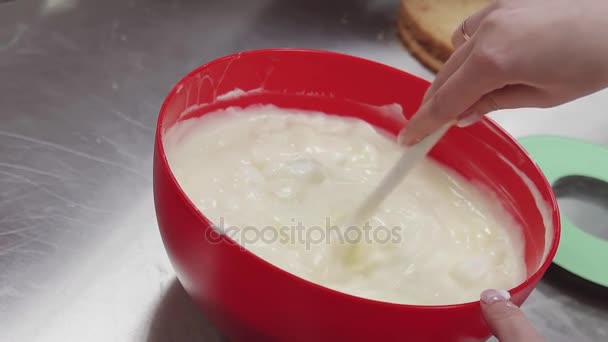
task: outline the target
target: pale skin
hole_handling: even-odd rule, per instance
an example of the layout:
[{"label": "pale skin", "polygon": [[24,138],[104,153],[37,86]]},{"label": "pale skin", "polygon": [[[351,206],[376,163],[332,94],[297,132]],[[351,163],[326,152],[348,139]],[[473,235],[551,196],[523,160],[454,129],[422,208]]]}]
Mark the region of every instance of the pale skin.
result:
[{"label": "pale skin", "polygon": [[400,137],[400,141],[411,146],[444,124],[455,119],[460,119],[461,126],[472,124],[486,114],[496,110],[529,107],[545,108],[559,105],[596,92],[608,86],[608,1],[596,0],[498,0],[473,15],[466,21],[465,30],[471,38],[466,41],[459,26],[455,31],[452,38],[455,51],[438,74],[425,96],[422,105]]},{"label": "pale skin", "polygon": [[481,295],[480,303],[483,316],[492,333],[500,342],[540,342],[544,340],[524,314],[518,307],[509,300],[510,296],[506,291],[486,290]]},{"label": "pale skin", "polygon": [[[400,135],[400,141],[407,145],[412,145],[448,122],[458,120],[459,126],[466,126],[474,123],[487,114],[498,109],[511,109],[527,107],[545,108],[560,105],[596,92],[608,87],[608,0],[498,0],[468,18],[464,28],[470,39],[465,39],[461,26],[455,30],[452,39],[455,50],[426,93],[420,108]],[[502,342],[537,342],[543,340],[521,310],[498,292],[490,290],[482,293],[480,303],[484,317],[493,334]]]}]

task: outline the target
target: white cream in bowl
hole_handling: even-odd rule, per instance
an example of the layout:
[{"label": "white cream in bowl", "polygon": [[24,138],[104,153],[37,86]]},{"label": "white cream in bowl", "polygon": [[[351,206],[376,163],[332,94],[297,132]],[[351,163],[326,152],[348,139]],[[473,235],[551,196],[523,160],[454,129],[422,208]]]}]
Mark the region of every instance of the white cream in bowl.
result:
[{"label": "white cream in bowl", "polygon": [[[453,304],[478,300],[480,291],[489,288],[511,288],[522,282],[526,276],[521,229],[492,194],[468,182],[454,172],[429,159],[418,166],[381,206],[367,224],[349,228],[338,226],[376,185],[400,156],[401,148],[394,139],[361,120],[298,110],[289,110],[267,105],[227,109],[177,123],[164,133],[164,146],[171,169],[183,190],[192,201],[217,227],[256,255],[289,272],[324,286],[361,297],[395,303],[434,305]],[[356,253],[349,260],[335,260],[335,252],[342,244],[357,245]]]}]

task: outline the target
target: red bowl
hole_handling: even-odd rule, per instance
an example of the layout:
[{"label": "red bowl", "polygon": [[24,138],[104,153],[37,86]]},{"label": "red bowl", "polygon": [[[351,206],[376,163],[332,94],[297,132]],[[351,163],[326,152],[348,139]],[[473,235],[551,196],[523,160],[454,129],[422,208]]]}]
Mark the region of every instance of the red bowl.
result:
[{"label": "red bowl", "polygon": [[[192,71],[171,90],[162,106],[158,120],[154,159],[154,195],[157,218],[165,248],[183,286],[206,315],[229,339],[236,341],[437,341],[483,341],[491,335],[482,317],[479,302],[441,306],[402,305],[369,300],[337,292],[304,280],[280,269],[241,248],[226,236],[220,236],[180,188],[169,167],[163,147],[163,133],[176,122],[222,108],[255,104],[273,104],[280,107],[319,110],[330,114],[359,117],[396,135],[403,123],[378,108],[388,104],[399,104],[408,118],[419,106],[428,82],[391,67],[359,58],[330,52],[285,49],[242,52],[215,60]],[[525,254],[528,276],[525,282],[510,290],[514,304],[522,304],[547,269],[557,249],[560,230],[558,208],[551,187],[537,166],[515,140],[489,119],[465,129],[452,128],[429,155],[464,176],[490,188],[521,224],[525,238]],[[242,96],[222,96],[237,88],[248,92]],[[536,202],[542,202],[549,217],[543,216]]]}]

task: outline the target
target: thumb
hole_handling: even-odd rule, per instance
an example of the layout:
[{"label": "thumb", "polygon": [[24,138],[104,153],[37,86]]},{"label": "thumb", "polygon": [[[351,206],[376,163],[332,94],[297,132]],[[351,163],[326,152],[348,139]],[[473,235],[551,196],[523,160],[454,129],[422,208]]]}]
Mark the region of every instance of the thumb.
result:
[{"label": "thumb", "polygon": [[483,316],[493,335],[497,337],[502,342],[540,342],[544,339],[539,335],[520,309],[516,305],[509,301],[510,297],[509,292],[502,290],[494,290],[485,290],[481,295],[481,307]]}]

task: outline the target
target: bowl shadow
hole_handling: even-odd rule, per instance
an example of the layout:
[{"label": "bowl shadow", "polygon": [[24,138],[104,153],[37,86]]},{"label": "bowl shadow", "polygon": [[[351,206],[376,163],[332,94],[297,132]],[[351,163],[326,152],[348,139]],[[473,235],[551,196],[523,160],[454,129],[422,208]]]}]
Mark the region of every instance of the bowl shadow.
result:
[{"label": "bowl shadow", "polygon": [[538,288],[542,291],[552,295],[556,293],[564,293],[574,300],[579,302],[608,312],[608,288],[602,286],[594,283],[575,275],[555,264],[551,264],[542,280],[539,284]]},{"label": "bowl shadow", "polygon": [[162,298],[161,301],[153,313],[146,342],[184,342],[188,341],[211,342],[225,342],[227,341],[203,315],[198,309],[193,301],[183,288],[179,281],[175,279],[170,286]]}]

